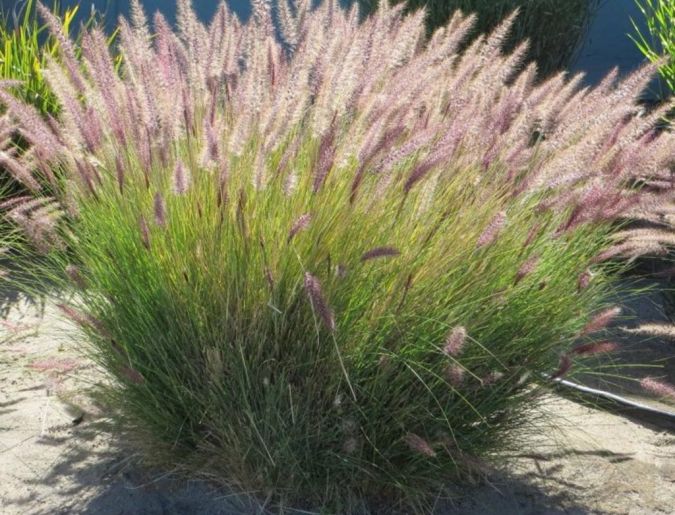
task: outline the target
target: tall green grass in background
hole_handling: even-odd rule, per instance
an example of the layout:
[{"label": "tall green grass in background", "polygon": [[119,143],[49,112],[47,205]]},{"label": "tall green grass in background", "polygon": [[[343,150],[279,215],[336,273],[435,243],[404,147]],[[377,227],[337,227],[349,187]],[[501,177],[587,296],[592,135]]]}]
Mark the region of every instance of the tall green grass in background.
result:
[{"label": "tall green grass in background", "polygon": [[[58,43],[54,37],[50,36],[38,20],[35,11],[35,1],[27,0],[21,13],[0,12],[0,79],[5,80],[20,81],[21,85],[12,89],[20,98],[33,105],[43,114],[55,115],[58,110],[58,104],[54,95],[46,83],[42,74],[48,56],[55,59],[58,55]],[[0,164],[0,187],[2,198],[24,192],[20,186]],[[79,8],[75,7],[65,11],[62,19],[66,35]],[[13,140],[20,145],[20,140],[15,136]],[[58,4],[54,4],[54,11],[58,12]],[[15,20],[13,14],[18,15]]]},{"label": "tall green grass in background", "polygon": [[[56,116],[60,109],[60,103],[45,79],[43,72],[47,65],[48,60],[59,60],[59,42],[38,19],[35,0],[27,0],[18,12],[0,12],[0,80],[17,81],[21,84],[9,89],[27,103],[34,106],[42,115]],[[79,27],[72,27],[79,11],[79,4],[62,10],[57,0],[51,4],[51,10],[57,18],[64,34],[71,35],[77,40],[79,36]],[[25,192],[6,170],[0,164],[0,182],[3,191],[0,198]],[[93,12],[85,22],[85,27],[97,23],[97,15]],[[16,133],[11,140],[20,147],[23,143]],[[108,39],[108,44],[112,44],[115,38],[114,32]],[[76,44],[73,51],[79,56],[79,48]]]},{"label": "tall green grass in background", "polygon": [[[20,97],[37,108],[41,113],[55,114],[58,110],[58,104],[53,93],[45,81],[42,73],[48,57],[54,58],[58,57],[58,42],[37,19],[34,0],[28,0],[23,6],[20,13],[2,12],[0,16],[0,78],[6,80],[18,80],[23,84],[14,90]],[[64,31],[67,35],[71,29],[71,25],[80,7],[75,6],[65,10],[61,17]],[[52,7],[55,13],[61,13],[57,2]],[[13,13],[18,15],[15,20]]]},{"label": "tall green grass in background", "polygon": [[670,90],[666,95],[675,93],[675,0],[635,0],[645,18],[648,34],[642,33],[634,23],[636,33],[634,40],[644,55],[653,62],[661,61],[660,74]]},{"label": "tall green grass in background", "polygon": [[[360,25],[355,11],[345,12],[326,1],[310,12],[308,0],[278,3],[281,41],[277,41],[269,2],[258,2],[250,22],[243,25],[223,4],[208,28],[198,21],[187,0],[179,0],[177,32],[158,14],[151,29],[138,2],[132,1],[132,22],[120,22],[121,75],[117,73],[104,33],[95,28],[82,37],[82,59],[77,59],[74,44],[61,37],[60,58],[43,72],[63,107],[57,121],[46,122],[33,107],[0,88],[1,131],[21,130],[30,147],[5,155],[5,165],[30,194],[0,204],[25,252],[40,251],[40,266],[16,260],[36,288],[47,283],[64,313],[81,326],[89,353],[107,374],[98,392],[128,440],[147,461],[202,475],[276,505],[349,513],[368,507],[426,510],[449,484],[485,474],[515,448],[536,418],[536,399],[554,380],[581,369],[590,357],[617,349],[601,332],[619,312],[606,304],[621,267],[612,258],[659,250],[659,242],[618,231],[629,217],[661,205],[664,195],[657,187],[673,158],[673,134],[652,129],[662,109],[641,118],[633,101],[655,71],[648,66],[619,81],[612,75],[595,89],[580,89],[562,73],[539,84],[534,65],[524,65],[525,45],[504,56],[501,51],[513,19],[465,47],[474,20],[457,15],[428,41],[422,13],[403,16],[401,8],[382,7]],[[41,8],[52,31],[61,34],[59,21]]]},{"label": "tall green grass in background", "polygon": [[[542,76],[566,68],[575,56],[589,22],[597,7],[598,0],[393,0],[394,4],[404,4],[408,10],[414,11],[425,7],[427,14],[426,19],[427,27],[430,32],[446,24],[453,12],[459,8],[466,13],[476,13],[478,17],[475,29],[475,34],[485,33],[491,30],[505,17],[516,9],[521,9],[504,49],[511,50],[519,43],[526,39],[530,41],[529,59],[537,61]],[[367,12],[371,12],[382,2],[388,0],[358,0]]]}]

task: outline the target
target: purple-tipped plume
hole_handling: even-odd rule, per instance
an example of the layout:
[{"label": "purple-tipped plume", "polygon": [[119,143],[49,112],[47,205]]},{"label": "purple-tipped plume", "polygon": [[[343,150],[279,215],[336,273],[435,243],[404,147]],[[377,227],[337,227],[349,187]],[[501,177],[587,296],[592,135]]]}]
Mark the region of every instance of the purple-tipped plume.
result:
[{"label": "purple-tipped plume", "polygon": [[457,326],[450,331],[446,338],[444,349],[444,353],[449,356],[458,356],[461,352],[467,339],[467,330],[462,326]]},{"label": "purple-tipped plume", "polygon": [[293,224],[289,232],[287,240],[289,242],[300,232],[306,229],[309,225],[311,221],[311,216],[309,213],[305,213],[298,218]]},{"label": "purple-tipped plume", "polygon": [[46,7],[39,1],[36,6],[38,11],[48,27],[51,34],[58,40],[60,53],[65,66],[69,73],[71,80],[77,91],[82,92],[85,90],[84,81],[81,73],[79,70],[79,64],[76,56],[75,47],[72,41],[65,35],[61,24],[57,17]]},{"label": "purple-tipped plume", "polygon": [[124,167],[121,156],[117,154],[115,163],[116,169],[116,176],[119,190],[120,194],[124,194],[125,176],[125,172]]},{"label": "purple-tipped plume", "polygon": [[0,166],[12,176],[17,181],[34,193],[38,193],[41,188],[39,183],[35,179],[29,170],[24,167],[21,163],[8,157],[4,152],[0,151]]},{"label": "purple-tipped plume", "polygon": [[320,284],[317,278],[308,272],[305,273],[304,285],[307,295],[314,310],[319,316],[326,327],[331,331],[335,331],[336,327],[334,315],[324,298]]},{"label": "purple-tipped plume", "polygon": [[406,434],[404,439],[409,448],[414,451],[425,456],[432,458],[436,457],[437,453],[433,449],[429,443],[423,438],[416,434],[410,432]]},{"label": "purple-tipped plume", "polygon": [[352,437],[349,437],[343,444],[342,449],[345,454],[353,454],[357,449],[358,443],[356,439]]},{"label": "purple-tipped plume", "polygon": [[580,334],[582,336],[597,332],[607,327],[622,311],[620,307],[612,307],[601,312],[592,318],[581,331]]},{"label": "purple-tipped plume", "polygon": [[541,224],[536,224],[535,226],[531,228],[528,234],[524,243],[523,242],[523,247],[528,247],[540,234],[542,229]]},{"label": "purple-tipped plume", "polygon": [[386,257],[392,257],[400,255],[400,251],[394,247],[386,246],[374,248],[368,251],[361,256],[361,261],[363,262],[368,261],[374,259]]},{"label": "purple-tipped plume", "polygon": [[141,238],[144,247],[148,250],[150,249],[150,235],[148,226],[145,218],[141,216],[139,220],[139,226]]},{"label": "purple-tipped plume", "polygon": [[479,237],[476,244],[477,248],[488,246],[495,241],[506,223],[507,217],[505,212],[501,211],[494,217],[483,232]]},{"label": "purple-tipped plume", "polygon": [[651,377],[646,377],[641,380],[640,384],[643,389],[657,396],[662,397],[666,397],[675,400],[675,387],[669,384]]},{"label": "purple-tipped plume", "polygon": [[76,265],[68,264],[65,269],[66,273],[71,280],[79,289],[84,290],[86,287],[86,283],[79,269]]},{"label": "purple-tipped plume", "polygon": [[464,368],[457,364],[453,364],[448,365],[445,369],[445,374],[446,378],[450,384],[454,387],[458,387],[462,385],[464,381],[465,377],[465,372]]},{"label": "purple-tipped plume", "polygon": [[188,190],[190,186],[190,180],[191,180],[189,172],[181,161],[178,161],[175,166],[174,170],[173,179],[173,190],[176,195],[181,195],[185,194]]},{"label": "purple-tipped plume", "polygon": [[103,336],[107,336],[107,331],[101,322],[89,315],[82,313],[74,308],[65,304],[61,303],[56,305],[68,318],[84,329],[94,330]]},{"label": "purple-tipped plume", "polygon": [[347,267],[343,264],[338,264],[335,268],[335,274],[337,278],[343,279],[347,277],[348,271]]},{"label": "purple-tipped plume", "polygon": [[482,385],[487,386],[492,385],[498,382],[504,377],[504,373],[497,371],[491,371],[482,378],[481,379]]},{"label": "purple-tipped plume", "polygon": [[536,268],[539,263],[540,259],[538,256],[535,256],[530,258],[523,263],[518,270],[516,274],[515,283],[517,284],[527,276],[533,272]]},{"label": "purple-tipped plume", "polygon": [[120,369],[120,375],[132,383],[137,385],[144,384],[145,380],[141,374],[136,370],[127,366],[125,366]]},{"label": "purple-tipped plume", "polygon": [[579,275],[577,286],[579,292],[585,290],[589,286],[592,279],[592,275],[591,270],[587,269]]},{"label": "purple-tipped plume", "polygon": [[616,343],[608,341],[602,341],[600,342],[594,342],[580,345],[572,349],[571,353],[577,355],[583,355],[585,356],[611,352],[615,351],[619,347]]},{"label": "purple-tipped plume", "polygon": [[323,136],[320,144],[316,166],[314,171],[313,192],[315,193],[319,191],[325,182],[334,162],[336,150],[334,144],[335,133],[336,129],[332,125],[327,134]]},{"label": "purple-tipped plume", "polygon": [[167,223],[166,214],[166,208],[164,200],[161,193],[157,192],[154,198],[154,211],[155,223],[160,227],[165,228]]}]

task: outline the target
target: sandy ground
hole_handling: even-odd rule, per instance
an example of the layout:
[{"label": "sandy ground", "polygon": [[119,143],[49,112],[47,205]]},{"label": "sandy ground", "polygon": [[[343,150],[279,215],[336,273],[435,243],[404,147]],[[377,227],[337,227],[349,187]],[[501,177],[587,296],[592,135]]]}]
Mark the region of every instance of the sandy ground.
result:
[{"label": "sandy ground", "polygon": [[[127,454],[106,429],[105,417],[88,405],[83,391],[96,376],[94,367],[74,352],[71,326],[49,304],[41,317],[36,307],[21,301],[13,303],[1,325],[0,364],[0,511],[3,515],[78,513],[104,514],[231,514],[256,513],[261,511],[231,495],[214,490],[202,482],[188,482],[172,478],[169,473],[145,470]],[[559,422],[560,435],[540,435],[524,443],[523,452],[511,460],[510,473],[489,478],[490,484],[468,489],[456,502],[439,506],[438,513],[487,514],[675,514],[675,433],[552,396],[545,406]]]}]

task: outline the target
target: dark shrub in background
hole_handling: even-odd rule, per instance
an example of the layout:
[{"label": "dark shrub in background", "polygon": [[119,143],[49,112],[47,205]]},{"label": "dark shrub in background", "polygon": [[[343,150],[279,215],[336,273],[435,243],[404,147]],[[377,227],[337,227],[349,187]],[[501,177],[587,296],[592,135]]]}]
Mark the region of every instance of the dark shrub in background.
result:
[{"label": "dark shrub in background", "polygon": [[[485,33],[493,29],[504,17],[517,8],[521,10],[505,47],[507,51],[512,50],[516,44],[526,38],[530,40],[531,46],[528,58],[538,61],[541,77],[569,65],[577,50],[590,18],[599,0],[392,0],[394,4],[405,3],[408,11],[426,8],[428,13],[426,19],[428,32],[433,31],[447,22],[454,11],[459,9],[466,13],[474,12],[479,16],[473,34]],[[373,11],[382,0],[358,0],[368,13]]]}]

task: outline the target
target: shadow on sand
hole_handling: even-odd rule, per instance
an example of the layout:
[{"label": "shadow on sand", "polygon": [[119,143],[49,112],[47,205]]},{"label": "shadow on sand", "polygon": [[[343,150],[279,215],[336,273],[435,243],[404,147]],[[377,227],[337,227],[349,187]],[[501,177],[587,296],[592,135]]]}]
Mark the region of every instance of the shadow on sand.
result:
[{"label": "shadow on sand", "polygon": [[[42,438],[41,445],[63,445],[65,449],[41,477],[28,483],[28,490],[35,492],[16,498],[4,506],[12,512],[51,513],[78,513],[102,515],[127,514],[172,515],[198,513],[204,515],[238,515],[268,512],[260,505],[243,496],[226,492],[202,481],[188,481],[169,474],[145,469],[118,445],[97,445],[102,433],[108,434],[105,424],[85,422],[79,426],[68,428],[66,435]],[[556,477],[556,463],[568,456],[594,455],[613,463],[620,463],[632,459],[631,455],[613,453],[605,450],[591,451],[571,450],[519,454],[513,458],[527,464],[530,471],[518,476],[496,472],[481,484],[452,488],[452,500],[440,500],[434,513],[438,515],[498,513],[508,515],[556,515],[585,514],[593,512],[574,501],[583,496],[580,485]],[[534,484],[540,480],[555,483],[559,488],[545,489]],[[395,513],[390,509],[381,509],[370,513],[386,514]],[[283,513],[311,513],[306,511],[287,510]],[[45,506],[43,511],[35,508]]]}]

